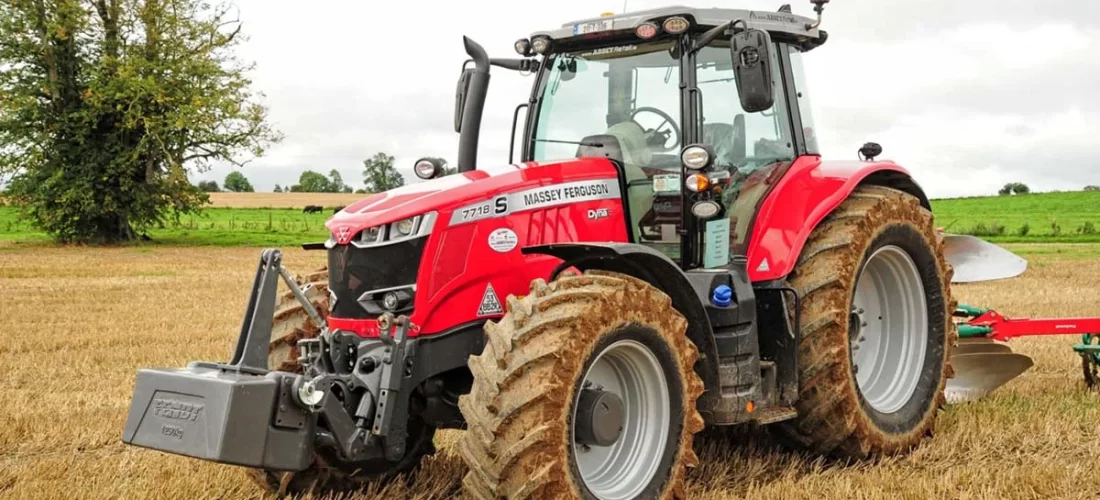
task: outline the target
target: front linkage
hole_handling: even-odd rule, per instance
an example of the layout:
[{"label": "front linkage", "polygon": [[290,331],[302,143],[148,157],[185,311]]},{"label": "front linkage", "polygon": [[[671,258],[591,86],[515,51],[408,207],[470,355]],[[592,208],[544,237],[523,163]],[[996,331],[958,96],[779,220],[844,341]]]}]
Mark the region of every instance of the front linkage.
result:
[{"label": "front linkage", "polygon": [[[310,466],[315,446],[336,450],[342,460],[353,463],[382,457],[395,462],[406,453],[409,396],[402,394],[402,376],[411,369],[406,357],[408,317],[380,316],[381,343],[349,334],[329,332],[320,316],[281,264],[281,251],[267,248],[262,254],[233,358],[229,363],[191,362],[183,369],[143,369],[138,372],[134,395],[122,438],[125,443],[217,462],[272,470],[299,471]],[[279,276],[284,281],[322,331],[318,337],[299,341],[303,373],[269,371],[267,362]]]}]

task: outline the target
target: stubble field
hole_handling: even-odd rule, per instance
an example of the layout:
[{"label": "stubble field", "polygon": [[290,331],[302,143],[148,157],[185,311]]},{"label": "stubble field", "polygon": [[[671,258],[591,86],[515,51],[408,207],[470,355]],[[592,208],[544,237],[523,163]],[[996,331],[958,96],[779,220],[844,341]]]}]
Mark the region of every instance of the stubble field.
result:
[{"label": "stubble field", "polygon": [[[262,496],[239,469],[122,445],[120,439],[136,370],[141,367],[175,367],[193,360],[226,360],[233,345],[259,252],[257,248],[141,248],[85,249],[0,245],[0,379],[5,390],[0,401],[0,498],[257,498]],[[1026,374],[979,403],[951,407],[940,415],[935,437],[909,456],[847,465],[793,452],[776,445],[763,431],[711,431],[697,439],[702,464],[690,476],[689,493],[692,498],[1095,498],[1100,492],[1100,395],[1083,390],[1079,361],[1070,350],[1077,336],[1014,340],[1013,349],[1033,357],[1036,365]],[[1013,316],[1100,315],[1100,245],[1008,245],[1032,262],[1028,274],[1010,281],[955,287],[959,301],[996,308]],[[382,491],[366,491],[355,498],[448,498],[455,494],[464,469],[453,445],[458,431],[441,432],[438,454],[427,461],[411,487],[396,482]],[[293,271],[303,272],[323,264],[324,254],[286,248],[284,262]]]}]

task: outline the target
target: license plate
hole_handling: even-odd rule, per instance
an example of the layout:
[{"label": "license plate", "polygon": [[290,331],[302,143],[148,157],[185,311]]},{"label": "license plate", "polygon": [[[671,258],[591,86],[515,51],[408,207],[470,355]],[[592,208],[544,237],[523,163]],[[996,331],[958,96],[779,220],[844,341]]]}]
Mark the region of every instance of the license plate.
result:
[{"label": "license plate", "polygon": [[579,23],[574,25],[574,29],[573,31],[574,35],[578,35],[603,31],[613,30],[613,19],[604,19],[606,20],[593,21],[585,23]]}]

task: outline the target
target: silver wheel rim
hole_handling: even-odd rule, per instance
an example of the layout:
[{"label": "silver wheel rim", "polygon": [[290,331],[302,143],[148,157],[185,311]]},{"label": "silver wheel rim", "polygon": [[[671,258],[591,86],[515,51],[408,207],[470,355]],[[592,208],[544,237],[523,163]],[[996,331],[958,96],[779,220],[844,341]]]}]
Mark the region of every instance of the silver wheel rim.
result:
[{"label": "silver wheel rim", "polygon": [[925,293],[919,270],[908,253],[896,246],[890,245],[876,250],[868,260],[858,279],[853,297],[849,328],[853,369],[858,388],[869,405],[880,413],[892,413],[903,407],[913,395],[919,382],[926,353],[928,334],[928,316]]},{"label": "silver wheel rim", "polygon": [[[656,473],[666,445],[671,413],[668,385],[664,372],[655,355],[644,344],[631,340],[622,340],[613,343],[601,351],[585,374],[582,385],[613,392],[622,399],[624,411],[624,425],[618,441],[607,447],[580,445],[572,441],[572,451],[585,486],[596,497],[607,500],[633,498],[639,495]],[[573,421],[575,426],[579,393],[574,402]]]}]

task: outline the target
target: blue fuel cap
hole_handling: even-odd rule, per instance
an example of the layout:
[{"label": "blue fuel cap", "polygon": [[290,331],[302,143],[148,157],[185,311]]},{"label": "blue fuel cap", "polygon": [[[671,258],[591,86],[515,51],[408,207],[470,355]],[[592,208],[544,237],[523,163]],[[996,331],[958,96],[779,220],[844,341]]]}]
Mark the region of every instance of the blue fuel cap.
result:
[{"label": "blue fuel cap", "polygon": [[712,303],[717,306],[724,307],[731,305],[732,300],[732,289],[726,285],[720,285],[713,290],[712,299]]}]

